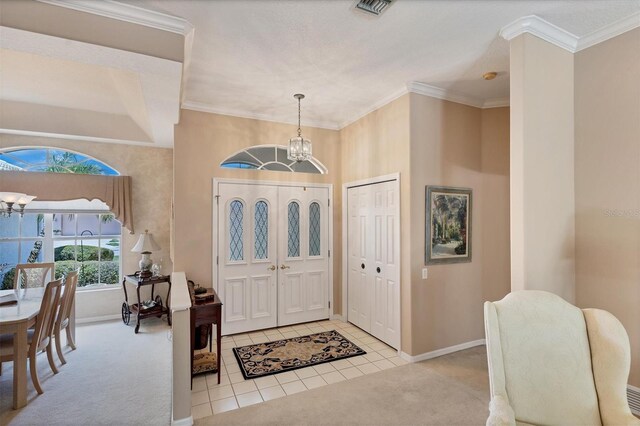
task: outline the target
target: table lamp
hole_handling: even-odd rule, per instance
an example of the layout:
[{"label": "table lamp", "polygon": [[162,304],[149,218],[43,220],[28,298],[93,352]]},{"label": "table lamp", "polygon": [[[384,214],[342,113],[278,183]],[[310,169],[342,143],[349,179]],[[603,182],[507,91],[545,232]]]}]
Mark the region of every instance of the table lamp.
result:
[{"label": "table lamp", "polygon": [[145,233],[140,235],[136,244],[131,251],[137,253],[141,253],[142,257],[139,262],[140,272],[140,277],[147,278],[152,275],[151,268],[153,262],[150,257],[151,252],[154,251],[160,250],[159,245],[155,241],[150,233],[145,229]]}]

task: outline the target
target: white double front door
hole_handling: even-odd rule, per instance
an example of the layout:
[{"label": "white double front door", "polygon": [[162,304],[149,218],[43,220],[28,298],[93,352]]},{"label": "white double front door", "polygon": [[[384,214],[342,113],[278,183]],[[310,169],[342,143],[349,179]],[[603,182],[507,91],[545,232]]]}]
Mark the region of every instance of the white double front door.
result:
[{"label": "white double front door", "polygon": [[400,349],[400,263],[399,186],[397,180],[347,188],[347,249],[348,321],[393,347]]},{"label": "white double front door", "polygon": [[214,191],[218,201],[217,236],[214,240],[214,260],[217,266],[217,291],[223,303],[223,318],[222,333],[226,335],[329,318],[329,187],[286,186],[217,182]]}]

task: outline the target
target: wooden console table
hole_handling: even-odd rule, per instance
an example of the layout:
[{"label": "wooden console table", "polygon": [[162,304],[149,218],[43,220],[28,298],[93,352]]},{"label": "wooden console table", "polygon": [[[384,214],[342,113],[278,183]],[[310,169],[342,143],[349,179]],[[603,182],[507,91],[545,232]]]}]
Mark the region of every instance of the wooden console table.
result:
[{"label": "wooden console table", "polygon": [[221,326],[222,304],[220,299],[213,289],[207,289],[207,294],[213,296],[204,300],[199,300],[195,296],[192,282],[189,282],[189,289],[192,302],[192,306],[190,310],[191,328],[191,370],[193,376],[193,360],[195,348],[195,331],[196,327],[207,324],[216,324],[216,355],[218,383],[220,385],[221,375],[221,369],[222,361],[220,356],[221,344]]},{"label": "wooden console table", "polygon": [[[122,283],[124,292],[125,300],[122,306],[122,321],[128,326],[132,312],[136,315],[137,323],[134,331],[137,335],[139,331],[140,323],[142,319],[153,316],[160,317],[166,313],[168,324],[171,325],[171,312],[169,308],[169,300],[171,288],[170,276],[153,276],[146,278],[142,278],[135,274],[131,275],[125,275]],[[160,295],[154,296],[155,284],[168,283],[168,290],[164,305]],[[137,303],[129,304],[126,284],[128,283],[136,286]],[[151,285],[151,298],[149,301],[141,302],[140,297],[140,288],[147,285]]]}]

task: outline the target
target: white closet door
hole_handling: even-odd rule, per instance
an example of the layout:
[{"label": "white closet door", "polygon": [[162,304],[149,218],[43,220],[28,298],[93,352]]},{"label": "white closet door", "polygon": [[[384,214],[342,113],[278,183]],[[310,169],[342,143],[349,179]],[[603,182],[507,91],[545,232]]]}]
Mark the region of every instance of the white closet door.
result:
[{"label": "white closet door", "polygon": [[[372,280],[370,258],[371,244],[369,240],[370,232],[370,221],[369,210],[371,191],[369,186],[362,186],[348,189],[348,242],[347,246],[348,254],[348,321],[368,332],[371,328],[371,304],[369,288]],[[366,268],[369,262],[369,269]]]},{"label": "white closet door", "polygon": [[396,180],[381,183],[349,188],[347,195],[348,234],[347,238],[348,262],[348,321],[364,330],[393,347],[400,348],[400,325],[399,321],[400,293],[399,283],[400,271],[399,246],[400,242],[399,229],[399,192]]},{"label": "white closet door", "polygon": [[277,232],[278,188],[271,186],[226,184],[220,183],[219,191],[218,211],[220,215],[218,234],[219,295],[223,303],[223,323],[222,330],[225,335],[277,326]]},{"label": "white closet door", "polygon": [[400,271],[398,255],[399,251],[399,239],[395,235],[399,228],[397,221],[398,203],[398,196],[395,182],[387,182],[369,186],[372,192],[370,213],[372,217],[371,224],[373,228],[372,254],[373,298],[371,321],[371,334],[394,347],[399,347],[400,335],[397,307],[399,307],[399,278]]},{"label": "white closet door", "polygon": [[278,303],[279,309],[278,322],[280,326],[329,318],[328,285],[329,281],[328,232],[328,204],[329,194],[327,188],[280,187],[279,192],[279,269],[279,278]]}]

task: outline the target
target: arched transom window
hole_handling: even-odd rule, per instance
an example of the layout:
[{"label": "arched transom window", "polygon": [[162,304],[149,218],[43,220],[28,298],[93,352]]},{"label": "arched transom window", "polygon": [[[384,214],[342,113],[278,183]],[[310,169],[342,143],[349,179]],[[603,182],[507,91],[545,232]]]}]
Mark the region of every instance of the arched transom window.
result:
[{"label": "arched transom window", "polygon": [[106,175],[119,175],[118,171],[106,164],[89,156],[71,151],[55,148],[31,147],[19,148],[11,148],[0,151],[0,170],[9,170],[39,172],[74,173],[81,174]]},{"label": "arched transom window", "polygon": [[261,145],[245,149],[230,156],[221,163],[221,167],[229,168],[250,169],[292,172],[323,174],[327,173],[326,167],[320,162],[314,158],[308,161],[304,161],[300,162],[292,161],[287,158],[287,148],[284,146],[270,145]]}]

